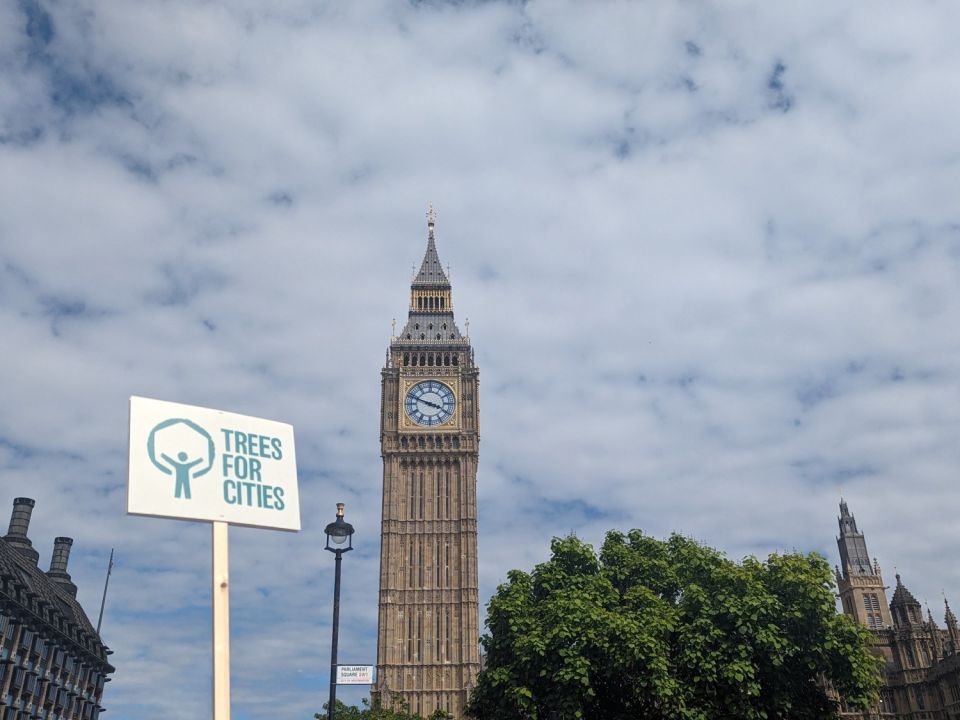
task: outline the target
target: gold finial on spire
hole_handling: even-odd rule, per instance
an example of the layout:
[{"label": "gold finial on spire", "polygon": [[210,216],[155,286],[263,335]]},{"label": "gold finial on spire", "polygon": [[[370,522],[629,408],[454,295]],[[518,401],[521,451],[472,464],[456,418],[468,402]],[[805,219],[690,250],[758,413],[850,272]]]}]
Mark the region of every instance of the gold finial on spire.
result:
[{"label": "gold finial on spire", "polygon": [[392,336],[396,337],[396,320],[394,317],[392,320]]},{"label": "gold finial on spire", "polygon": [[435,220],[436,214],[433,206],[431,202],[428,207],[427,218],[427,223],[431,226],[435,224]]}]

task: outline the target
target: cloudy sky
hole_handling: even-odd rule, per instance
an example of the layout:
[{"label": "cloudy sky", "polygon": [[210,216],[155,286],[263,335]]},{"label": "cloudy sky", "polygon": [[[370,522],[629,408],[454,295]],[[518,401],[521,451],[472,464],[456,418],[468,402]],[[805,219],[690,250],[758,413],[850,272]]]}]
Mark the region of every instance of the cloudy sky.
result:
[{"label": "cloudy sky", "polygon": [[821,551],[834,563],[837,504],[842,491],[890,581],[896,566],[913,592],[940,614],[943,590],[959,604],[960,417],[960,91],[960,5],[954,2],[844,4],[747,2],[423,2],[19,0],[0,4],[0,498],[36,497],[31,535],[46,564],[55,534],[76,537],[71,567],[86,609],[96,617],[109,548],[118,548],[103,630],[118,670],[103,699],[113,720],[203,718],[210,703],[210,532],[207,525],[125,516],[127,401],[132,393],[287,421],[296,427],[304,531],[231,530],[234,716],[240,720],[311,718],[327,697],[333,562],[321,534],[341,499],[357,529],[356,550],[344,560],[341,660],[374,662],[381,467],[378,446],[379,373],[394,319],[406,311],[411,267],[423,257],[427,203],[436,205],[439,255],[451,268],[458,323],[467,319],[481,372],[480,567],[482,604],[511,569],[545,559],[551,537],[572,531],[594,543],[610,528],[685,533],[740,557],[780,550]]}]

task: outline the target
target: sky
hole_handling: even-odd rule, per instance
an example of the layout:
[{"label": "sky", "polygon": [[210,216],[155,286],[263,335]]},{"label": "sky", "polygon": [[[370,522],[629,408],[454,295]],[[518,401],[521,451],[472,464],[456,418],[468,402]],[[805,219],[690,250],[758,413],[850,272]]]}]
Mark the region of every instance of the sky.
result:
[{"label": "sky", "polygon": [[[375,663],[380,507],[379,382],[393,319],[405,319],[412,268],[424,256],[427,205],[437,208],[437,249],[451,273],[456,321],[468,328],[480,370],[479,571],[483,606],[512,567],[528,569],[548,557],[550,538],[572,532],[598,546],[609,529],[639,528],[661,538],[677,530],[738,558],[778,551],[818,551],[835,564],[838,503],[842,493],[891,585],[896,568],[911,591],[942,618],[943,593],[960,604],[960,567],[949,561],[960,543],[960,330],[960,91],[960,4],[947,1],[871,4],[731,2],[426,2],[14,0],[0,7],[0,508],[22,494],[37,499],[30,534],[46,568],[55,535],[75,537],[70,569],[88,614],[96,618],[110,548],[117,549],[102,633],[118,669],[102,700],[112,720],[195,719],[210,708],[210,530],[207,524],[126,516],[127,407],[134,394],[291,422],[296,432],[303,530],[298,534],[233,527],[230,532],[233,713],[238,720],[310,719],[327,697],[333,564],[321,532],[343,500],[357,549],[344,558],[339,658],[344,662]],[[358,703],[362,691],[341,689],[340,697]]]}]

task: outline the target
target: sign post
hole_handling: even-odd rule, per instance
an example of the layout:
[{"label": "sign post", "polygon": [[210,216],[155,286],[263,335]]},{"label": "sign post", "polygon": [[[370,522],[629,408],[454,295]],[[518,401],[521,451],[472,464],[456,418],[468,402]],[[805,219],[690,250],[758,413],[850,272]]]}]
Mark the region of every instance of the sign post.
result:
[{"label": "sign post", "polygon": [[228,528],[230,524],[294,531],[301,529],[293,429],[289,424],[210,409],[131,396],[129,440],[128,514],[211,522],[212,526],[213,720],[230,720],[229,562],[228,551]]},{"label": "sign post", "polygon": [[213,720],[230,720],[230,649],[229,626],[229,569],[228,546],[228,523],[216,520],[212,524],[212,596],[213,672]]}]

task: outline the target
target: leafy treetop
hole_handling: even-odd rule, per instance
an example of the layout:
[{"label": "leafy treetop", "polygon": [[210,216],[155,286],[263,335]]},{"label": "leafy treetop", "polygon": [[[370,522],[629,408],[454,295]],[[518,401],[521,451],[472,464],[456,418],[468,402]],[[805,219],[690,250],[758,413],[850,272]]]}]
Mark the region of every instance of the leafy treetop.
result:
[{"label": "leafy treetop", "polygon": [[868,650],[869,632],[836,610],[832,574],[826,560],[815,554],[773,554],[764,563],[751,557],[738,564],[717,551],[676,534],[663,542],[637,531],[609,533],[599,554],[575,537],[553,539],[551,559],[529,573],[513,570],[488,605],[487,633],[482,640],[487,661],[467,709],[471,717],[481,720],[776,720],[824,720],[838,717],[831,686],[854,708],[866,708],[878,699],[880,660]]}]

